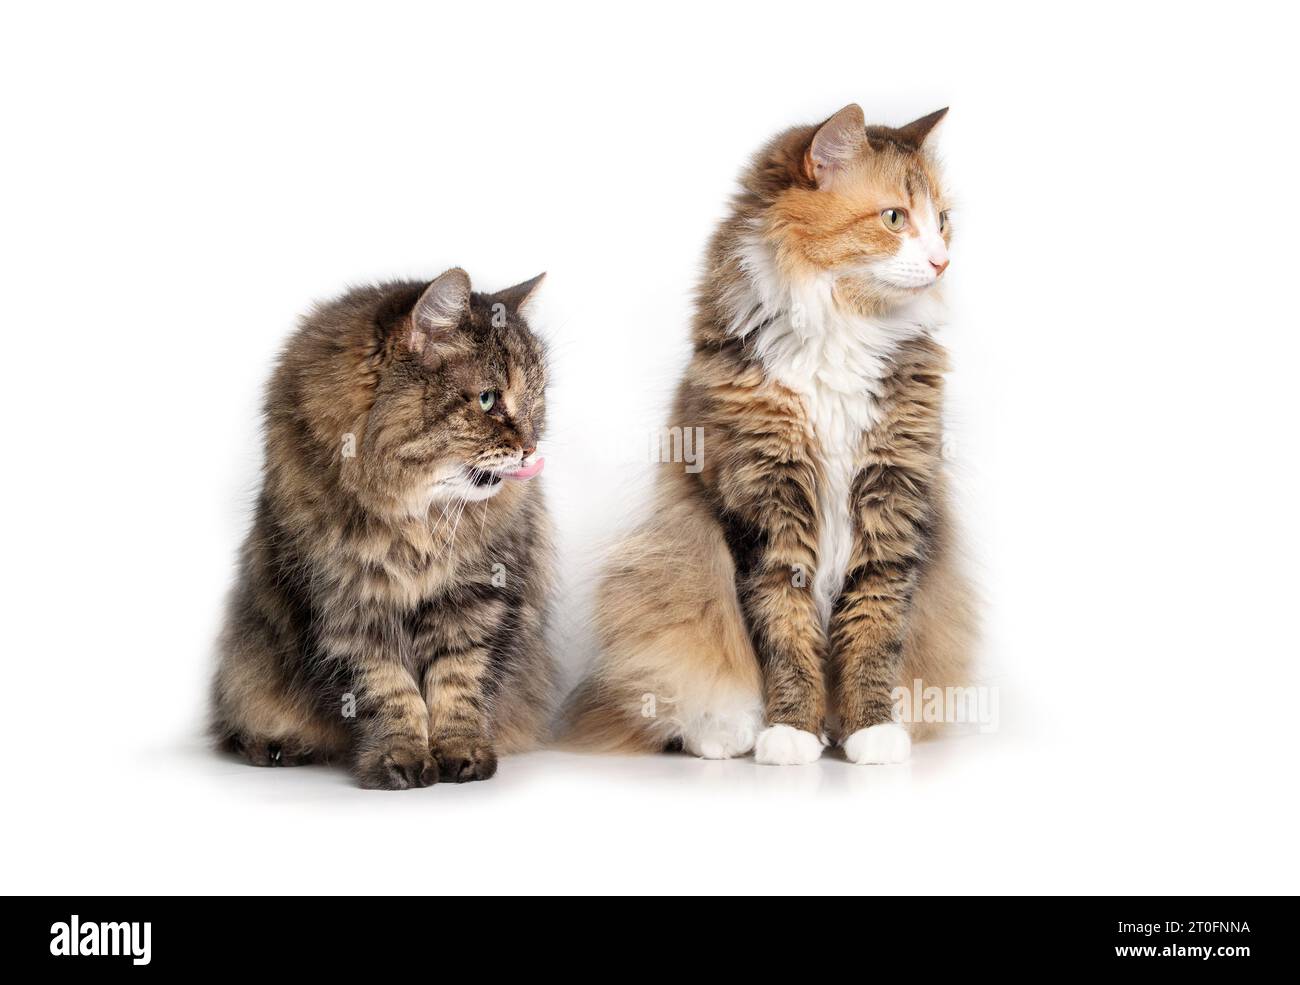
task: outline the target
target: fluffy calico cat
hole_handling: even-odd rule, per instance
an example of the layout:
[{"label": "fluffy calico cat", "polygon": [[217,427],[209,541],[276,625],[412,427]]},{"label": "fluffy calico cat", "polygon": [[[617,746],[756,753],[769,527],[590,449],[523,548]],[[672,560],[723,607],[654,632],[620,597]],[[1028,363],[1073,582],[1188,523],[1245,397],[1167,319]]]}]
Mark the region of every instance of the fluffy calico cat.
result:
[{"label": "fluffy calico cat", "polygon": [[925,142],[944,109],[898,129],[866,125],[859,106],[849,105],[822,124],[783,132],[758,153],[710,246],[693,320],[694,353],[674,400],[671,427],[703,430],[702,468],[660,465],[654,513],[617,548],[598,590],[596,625],[602,656],[568,708],[570,737],[576,744],[616,749],[657,749],[681,745],[698,756],[723,759],[753,751],[762,764],[806,763],[817,759],[830,738],[856,763],[897,763],[910,755],[910,730],[893,719],[891,691],[897,685],[952,686],[966,681],[972,628],[969,594],[955,563],[941,454],[943,350],[932,336],[941,319],[937,285],[948,264],[949,220],[940,176]]},{"label": "fluffy calico cat", "polygon": [[270,383],[265,411],[266,452],[263,484],[223,633],[214,692],[214,731],[222,744],[255,765],[294,765],[317,759],[347,759],[364,787],[396,789],[488,778],[496,771],[497,753],[518,750],[538,741],[550,716],[554,669],[542,639],[551,570],[549,522],[537,476],[544,462],[535,452],[545,420],[545,353],[520,312],[542,277],[492,295],[472,293],[466,272],[453,268],[429,283],[401,282],[357,289],[313,311],[290,340]]}]

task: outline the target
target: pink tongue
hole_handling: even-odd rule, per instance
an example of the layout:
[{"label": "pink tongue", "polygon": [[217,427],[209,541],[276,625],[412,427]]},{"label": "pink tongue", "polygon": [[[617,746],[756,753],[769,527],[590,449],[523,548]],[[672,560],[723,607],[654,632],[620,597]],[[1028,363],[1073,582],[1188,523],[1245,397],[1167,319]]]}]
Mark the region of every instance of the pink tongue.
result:
[{"label": "pink tongue", "polygon": [[500,473],[502,478],[516,480],[529,480],[542,472],[545,460],[539,457],[530,464],[522,467],[512,472],[504,472]]}]

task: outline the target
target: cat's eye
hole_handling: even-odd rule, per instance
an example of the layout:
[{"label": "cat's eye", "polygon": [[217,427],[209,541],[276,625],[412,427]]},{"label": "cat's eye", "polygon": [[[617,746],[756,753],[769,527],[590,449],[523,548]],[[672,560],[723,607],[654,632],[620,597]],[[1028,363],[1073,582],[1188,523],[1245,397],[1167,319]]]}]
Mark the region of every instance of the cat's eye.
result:
[{"label": "cat's eye", "polygon": [[901,231],[906,227],[907,221],[906,213],[900,209],[890,209],[882,210],[881,219],[885,226],[892,231],[897,232]]},{"label": "cat's eye", "polygon": [[495,391],[485,390],[478,395],[479,406],[485,412],[490,412],[495,405],[497,399],[497,395]]},{"label": "cat's eye", "polygon": [[948,211],[944,210],[939,213],[939,228],[940,232],[946,231],[948,225],[949,217]]}]

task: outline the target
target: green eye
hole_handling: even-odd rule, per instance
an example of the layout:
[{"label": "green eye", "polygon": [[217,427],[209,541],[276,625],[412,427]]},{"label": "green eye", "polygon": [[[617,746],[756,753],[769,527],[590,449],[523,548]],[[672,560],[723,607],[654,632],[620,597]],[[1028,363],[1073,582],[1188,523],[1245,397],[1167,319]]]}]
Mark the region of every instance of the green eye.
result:
[{"label": "green eye", "polygon": [[479,394],[479,404],[481,409],[485,412],[491,411],[496,402],[496,395],[495,391],[484,391]]},{"label": "green eye", "polygon": [[946,210],[939,213],[939,227],[941,233],[946,230],[948,223],[948,213]]},{"label": "green eye", "polygon": [[882,221],[890,231],[898,232],[905,228],[907,221],[906,214],[902,209],[885,209],[881,214]]}]

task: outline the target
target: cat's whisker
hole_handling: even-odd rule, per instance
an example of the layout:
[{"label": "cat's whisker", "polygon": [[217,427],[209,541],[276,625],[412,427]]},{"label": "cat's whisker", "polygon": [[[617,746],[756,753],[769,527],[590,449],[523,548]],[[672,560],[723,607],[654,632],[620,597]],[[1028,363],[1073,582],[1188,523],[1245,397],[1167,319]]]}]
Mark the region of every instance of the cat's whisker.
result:
[{"label": "cat's whisker", "polygon": [[445,500],[438,519],[433,525],[431,532],[436,536],[442,526],[443,521],[447,518],[450,509],[457,500],[454,498],[449,498]]},{"label": "cat's whisker", "polygon": [[456,514],[454,522],[448,540],[449,547],[455,544],[455,536],[461,519],[470,501],[467,499],[460,500],[460,507]]}]

